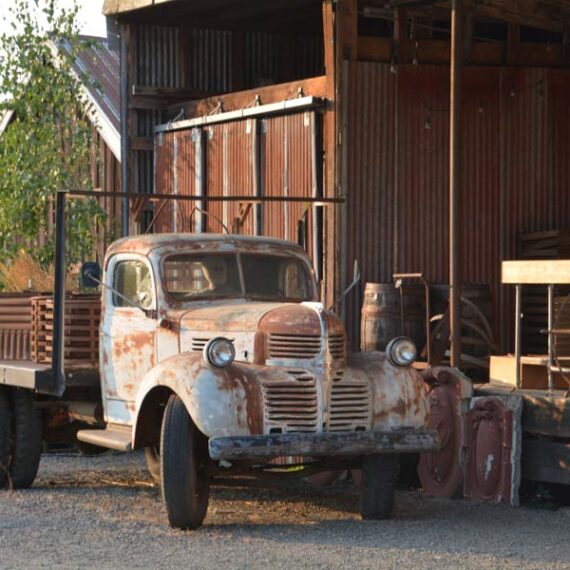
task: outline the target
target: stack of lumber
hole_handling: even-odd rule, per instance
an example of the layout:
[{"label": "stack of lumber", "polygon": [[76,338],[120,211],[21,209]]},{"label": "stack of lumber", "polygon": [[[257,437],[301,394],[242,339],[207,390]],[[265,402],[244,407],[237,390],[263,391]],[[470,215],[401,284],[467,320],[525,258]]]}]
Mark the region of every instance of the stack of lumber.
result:
[{"label": "stack of lumber", "polygon": [[17,361],[30,360],[30,350],[32,330],[32,313],[31,294],[21,293],[2,293],[0,296],[0,360]]},{"label": "stack of lumber", "polygon": [[521,234],[519,237],[519,259],[570,259],[570,230],[556,230]]},{"label": "stack of lumber", "polygon": [[[73,366],[98,367],[100,308],[100,297],[96,295],[74,295],[65,298],[65,323],[64,354],[66,366]],[[32,358],[35,362],[48,364],[52,364],[52,354],[54,307],[52,296],[37,296],[32,299],[33,312]]]}]

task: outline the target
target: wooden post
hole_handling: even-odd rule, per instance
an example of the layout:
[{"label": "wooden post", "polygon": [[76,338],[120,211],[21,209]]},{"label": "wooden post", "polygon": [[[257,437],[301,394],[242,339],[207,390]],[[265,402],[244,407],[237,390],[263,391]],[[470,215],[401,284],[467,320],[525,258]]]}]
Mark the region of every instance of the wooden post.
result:
[{"label": "wooden post", "polygon": [[[336,71],[335,56],[335,21],[334,4],[332,0],[324,0],[323,5],[323,21],[324,59],[326,79],[326,88],[327,108],[323,118],[324,182],[323,187],[325,197],[331,197],[335,196],[335,112],[334,104],[335,100]],[[337,270],[335,260],[334,222],[335,218],[334,208],[326,208],[325,212],[324,227],[324,242],[325,272],[326,278],[324,282],[323,300],[328,306],[334,302]]]},{"label": "wooden post", "polygon": [[449,236],[450,312],[451,338],[451,367],[461,367],[461,266],[462,262],[460,232],[462,170],[461,165],[461,90],[463,47],[463,19],[462,0],[452,0],[452,18],[450,100],[450,177],[449,200]]}]

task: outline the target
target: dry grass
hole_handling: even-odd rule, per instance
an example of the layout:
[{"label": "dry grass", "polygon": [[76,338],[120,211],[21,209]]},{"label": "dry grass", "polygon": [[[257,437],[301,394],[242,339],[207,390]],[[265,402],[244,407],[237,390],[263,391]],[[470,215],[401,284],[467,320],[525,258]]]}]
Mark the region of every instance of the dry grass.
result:
[{"label": "dry grass", "polygon": [[[4,292],[21,292],[25,291],[52,292],[54,287],[54,267],[52,263],[47,266],[43,266],[29,254],[21,251],[15,259],[7,263],[0,262],[0,281]],[[77,289],[77,270],[72,270],[67,276],[67,282],[66,287],[68,291],[73,291]]]}]

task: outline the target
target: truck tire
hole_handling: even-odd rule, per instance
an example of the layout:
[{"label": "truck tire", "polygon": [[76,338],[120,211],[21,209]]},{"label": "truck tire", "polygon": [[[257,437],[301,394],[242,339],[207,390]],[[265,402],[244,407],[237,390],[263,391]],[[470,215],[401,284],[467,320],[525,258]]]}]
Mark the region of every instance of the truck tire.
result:
[{"label": "truck tire", "polygon": [[12,436],[11,455],[9,463],[9,476],[11,487],[15,489],[22,489],[30,487],[34,481],[37,474],[43,448],[42,417],[40,410],[36,409],[33,404],[32,394],[26,390],[15,389],[11,392],[12,422]]},{"label": "truck tire", "polygon": [[12,418],[10,402],[6,388],[0,387],[0,489],[4,488],[8,482],[9,463],[11,452],[11,434]]},{"label": "truck tire", "polygon": [[173,394],[169,399],[163,418],[161,434],[161,469],[162,495],[171,527],[183,530],[194,530],[201,526],[207,511],[209,498],[210,480],[207,472],[208,452],[205,438],[196,428],[181,399]]},{"label": "truck tire", "polygon": [[145,449],[145,457],[147,465],[147,468],[151,476],[156,483],[160,484],[161,480],[161,466],[160,449],[158,445],[147,447]]},{"label": "truck tire", "polygon": [[399,456],[390,454],[374,454],[363,456],[362,462],[361,516],[365,520],[381,520],[391,518],[394,506],[394,497],[399,468]]}]

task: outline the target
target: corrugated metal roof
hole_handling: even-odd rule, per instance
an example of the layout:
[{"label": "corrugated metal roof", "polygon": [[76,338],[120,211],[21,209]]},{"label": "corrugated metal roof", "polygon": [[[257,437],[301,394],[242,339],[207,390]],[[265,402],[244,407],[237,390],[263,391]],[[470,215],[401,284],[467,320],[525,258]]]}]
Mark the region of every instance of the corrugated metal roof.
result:
[{"label": "corrugated metal roof", "polygon": [[[84,49],[76,60],[73,69],[83,86],[82,96],[92,107],[90,118],[94,123],[99,133],[116,158],[120,161],[120,65],[118,52],[110,49],[107,39],[83,36],[79,39],[89,42],[89,46]],[[4,132],[13,118],[13,111],[7,110],[0,117],[0,134]],[[57,66],[58,50],[62,49],[69,54],[71,48],[69,44],[63,44],[58,46],[53,42],[52,47],[55,66]],[[88,83],[84,78],[89,78]]]},{"label": "corrugated metal roof", "polygon": [[[110,49],[107,39],[81,36],[81,40],[88,42],[88,46],[81,53],[76,60],[73,68],[79,79],[89,78],[89,81],[82,81],[84,88],[84,94],[93,107],[96,126],[99,132],[116,157],[120,161],[120,65],[118,51]],[[69,44],[64,44],[59,47],[69,54],[70,50]]]}]

